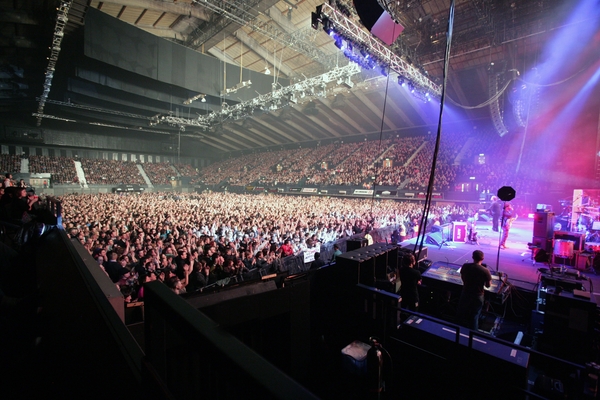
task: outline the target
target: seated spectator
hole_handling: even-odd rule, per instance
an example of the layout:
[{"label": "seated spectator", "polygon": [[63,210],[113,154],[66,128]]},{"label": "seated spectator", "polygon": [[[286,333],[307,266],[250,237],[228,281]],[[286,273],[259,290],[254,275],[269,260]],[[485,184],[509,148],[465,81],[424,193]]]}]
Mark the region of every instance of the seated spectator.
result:
[{"label": "seated spectator", "polygon": [[321,256],[319,252],[316,252],[314,255],[314,261],[311,263],[310,270],[315,270],[320,268],[325,265],[325,262],[321,259],[320,255]]}]

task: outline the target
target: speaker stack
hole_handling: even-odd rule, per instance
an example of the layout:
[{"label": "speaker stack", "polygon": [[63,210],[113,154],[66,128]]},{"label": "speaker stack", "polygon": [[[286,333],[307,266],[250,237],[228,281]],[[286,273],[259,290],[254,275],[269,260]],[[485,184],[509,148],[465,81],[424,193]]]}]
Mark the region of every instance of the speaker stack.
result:
[{"label": "speaker stack", "polygon": [[534,214],[533,233],[533,237],[532,244],[533,244],[546,252],[546,253],[551,254],[553,250],[554,226],[555,214],[552,212],[537,212]]},{"label": "speaker stack", "polygon": [[363,247],[349,252],[344,253],[336,258],[336,262],[345,276],[350,277],[355,276],[354,284],[359,283],[376,288],[378,282],[383,281],[387,281],[387,275],[388,269],[394,271],[398,268],[398,246],[384,243],[377,243],[370,246]]}]

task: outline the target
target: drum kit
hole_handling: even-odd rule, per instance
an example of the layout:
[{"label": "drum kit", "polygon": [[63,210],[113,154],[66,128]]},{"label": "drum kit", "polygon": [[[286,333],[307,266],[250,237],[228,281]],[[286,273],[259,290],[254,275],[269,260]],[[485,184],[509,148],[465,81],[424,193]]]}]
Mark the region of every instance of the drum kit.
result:
[{"label": "drum kit", "polygon": [[600,206],[593,202],[573,208],[571,201],[565,200],[560,200],[559,202],[563,208],[562,213],[556,217],[560,220],[563,217],[568,220],[567,230],[576,232],[585,233],[586,237],[586,241],[596,242],[600,242]]},{"label": "drum kit", "polygon": [[553,254],[558,257],[565,258],[572,258],[574,255],[574,248],[575,242],[570,240],[556,239],[554,242],[554,247]]},{"label": "drum kit", "polygon": [[594,228],[594,222],[600,222],[600,211],[598,211],[598,207],[581,207],[581,211],[579,212],[576,211],[579,215],[577,223],[577,231],[582,232],[589,232],[593,230],[599,230]]},{"label": "drum kit", "polygon": [[588,250],[587,249],[583,251],[576,250],[576,241],[565,239],[556,239],[555,237],[552,258],[552,263],[555,264],[559,261],[559,265],[561,265],[563,270],[566,269],[566,265],[575,266],[579,271],[579,269],[596,273],[593,261],[595,257],[595,253]]},{"label": "drum kit", "polygon": [[595,273],[595,268],[600,268],[600,192],[590,194],[588,190],[577,198],[581,200],[579,204],[574,200],[558,200],[563,209],[560,214],[556,216],[555,236],[553,241],[552,262],[558,261],[563,267],[567,264],[583,270],[588,270]]}]

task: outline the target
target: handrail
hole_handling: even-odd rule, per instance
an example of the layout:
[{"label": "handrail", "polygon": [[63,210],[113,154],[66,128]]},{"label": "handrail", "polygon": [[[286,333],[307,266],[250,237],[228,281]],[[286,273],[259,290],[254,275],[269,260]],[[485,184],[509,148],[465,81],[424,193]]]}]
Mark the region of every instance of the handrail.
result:
[{"label": "handrail", "polygon": [[[317,399],[312,393],[281,371],[229,333],[224,331],[220,326],[161,283],[156,281],[147,283],[145,287],[146,334],[145,335],[147,360],[175,397],[237,398],[245,393],[251,393],[258,398],[291,399]],[[177,352],[176,363],[183,364],[194,361],[181,377],[169,373],[165,367],[170,362],[176,362],[171,357],[173,351]],[[178,338],[175,342],[166,337],[165,332],[171,332]],[[213,379],[226,376],[231,378],[225,379]],[[181,347],[183,354],[175,349]]]}]

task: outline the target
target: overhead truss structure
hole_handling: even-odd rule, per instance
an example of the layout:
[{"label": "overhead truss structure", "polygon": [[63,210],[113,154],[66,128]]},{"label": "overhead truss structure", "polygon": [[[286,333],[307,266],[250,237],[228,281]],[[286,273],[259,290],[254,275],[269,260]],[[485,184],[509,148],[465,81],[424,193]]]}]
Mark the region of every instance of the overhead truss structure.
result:
[{"label": "overhead truss structure", "polygon": [[221,124],[227,121],[237,120],[249,117],[256,111],[274,111],[290,103],[296,103],[298,99],[307,96],[326,96],[326,90],[330,83],[337,86],[353,87],[351,77],[361,72],[360,66],[355,63],[350,63],[345,66],[336,68],[324,74],[278,89],[275,83],[272,92],[257,97],[253,99],[230,106],[224,103],[221,110],[207,114],[196,119],[188,119],[169,115],[157,116],[152,119],[151,124],[164,123],[184,129],[187,125],[207,129]]},{"label": "overhead truss structure", "polygon": [[48,58],[49,62],[45,74],[44,88],[38,104],[37,114],[37,126],[41,125],[42,118],[40,115],[44,114],[45,105],[51,89],[53,77],[61,48],[61,44],[64,36],[64,31],[68,21],[68,15],[72,4],[72,0],[61,1],[57,11],[56,21],[52,43],[50,47],[50,54]]},{"label": "overhead truss structure", "polygon": [[424,74],[416,67],[395,54],[384,44],[375,37],[369,32],[360,27],[337,10],[326,3],[317,7],[317,16],[323,23],[325,29],[330,29],[352,43],[355,47],[359,47],[368,53],[379,62],[380,66],[388,68],[402,77],[412,82],[415,88],[430,93],[431,96],[441,97],[441,86],[432,81],[429,77]]}]

